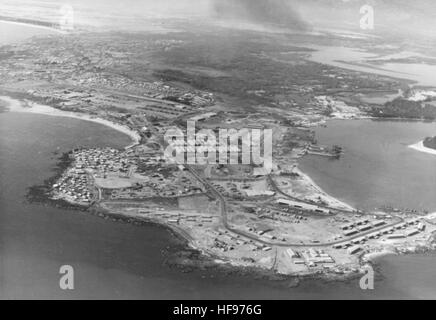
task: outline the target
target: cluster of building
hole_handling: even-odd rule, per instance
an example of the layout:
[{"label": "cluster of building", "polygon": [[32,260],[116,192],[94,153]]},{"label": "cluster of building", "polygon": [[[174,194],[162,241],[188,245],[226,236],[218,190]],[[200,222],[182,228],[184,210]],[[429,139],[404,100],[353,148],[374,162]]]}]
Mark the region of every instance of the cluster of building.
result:
[{"label": "cluster of building", "polygon": [[[92,89],[64,89],[48,88],[32,90],[28,90],[27,93],[38,99],[42,99],[46,103],[56,102],[56,106],[64,110],[73,111],[82,111],[85,107],[88,112],[93,111],[101,115],[103,112],[106,118],[111,118],[120,120],[125,124],[132,115],[137,114],[137,112],[146,114],[150,116],[155,116],[167,118],[172,118],[180,116],[186,113],[194,111],[198,104],[191,106],[178,101],[164,100],[149,97],[142,94],[134,95],[122,91],[110,91],[105,87],[98,90]],[[129,105],[129,112],[116,112],[125,108],[127,102]]]},{"label": "cluster of building", "polygon": [[287,223],[294,223],[298,224],[304,221],[307,221],[308,218],[302,215],[302,212],[295,212],[291,210],[293,209],[286,209],[286,211],[280,210],[276,210],[265,208],[257,208],[256,211],[257,216],[261,219],[266,218],[283,221],[283,218],[285,218]]},{"label": "cluster of building", "polygon": [[369,219],[365,218],[344,225],[340,228],[343,230],[343,236],[348,237],[356,235],[361,232],[366,232],[374,228],[380,227],[387,223],[383,220],[378,220],[371,222]]},{"label": "cluster of building", "polygon": [[147,181],[135,183],[134,186],[127,188],[116,189],[111,192],[111,200],[124,199],[137,199],[155,197],[162,197],[169,198],[174,197],[189,196],[204,193],[205,191],[200,185],[193,180],[185,176],[179,178],[177,174],[165,177],[159,173],[154,173],[147,177],[150,179]]},{"label": "cluster of building", "polygon": [[234,250],[236,245],[247,245],[254,241],[245,239],[241,239],[240,236],[231,234],[226,230],[222,229],[218,229],[216,232],[216,236],[214,240],[214,248],[216,248],[224,252]]},{"label": "cluster of building", "polygon": [[[274,228],[264,225],[250,224],[244,227],[247,232],[257,235],[259,239],[263,238],[263,240],[268,241],[279,241],[285,242],[286,238],[278,236],[279,235],[274,234]],[[280,239],[277,238],[280,237]]]},{"label": "cluster of building", "polygon": [[420,102],[421,101],[428,101],[435,100],[436,98],[436,91],[434,90],[425,90],[413,89],[415,90],[410,90],[407,94],[407,100],[412,101]]},{"label": "cluster of building", "polygon": [[227,189],[225,188],[221,185],[216,183],[212,183],[212,184],[216,190],[225,196],[229,197],[242,199],[243,198],[243,194],[237,187],[234,183],[228,182],[226,184]]},{"label": "cluster of building", "polygon": [[306,249],[299,252],[290,248],[286,250],[286,253],[291,260],[296,264],[304,264],[310,267],[314,267],[318,265],[330,264],[334,264],[335,260],[327,253],[323,250],[317,250],[313,248]]},{"label": "cluster of building", "polygon": [[178,225],[182,223],[191,223],[200,226],[204,224],[210,224],[214,222],[217,218],[217,217],[210,215],[183,214],[177,213],[168,213],[156,211],[140,210],[139,213],[145,216],[156,219],[160,219],[164,220],[168,223]]},{"label": "cluster of building", "polygon": [[99,148],[97,149],[81,149],[73,152],[73,156],[75,160],[75,167],[79,169],[91,169],[95,177],[105,177],[109,173],[119,173],[123,175],[128,175],[132,170],[132,166],[136,165],[136,161],[133,157],[129,157],[126,153],[120,151],[112,148]]},{"label": "cluster of building", "polygon": [[196,90],[188,91],[177,88],[169,85],[161,81],[157,81],[153,82],[145,82],[141,83],[141,92],[146,95],[156,99],[168,100],[177,102],[194,107],[199,108],[205,107],[213,105],[215,100],[213,93],[200,91]]},{"label": "cluster of building", "polygon": [[[400,239],[410,237],[416,235],[425,230],[425,225],[420,218],[416,218],[400,223],[393,226],[384,228],[354,239],[350,241],[347,241],[333,245],[333,248],[338,249],[342,249],[347,248],[349,254],[356,254],[364,249],[359,245],[365,243],[370,240],[379,238],[385,235],[387,239]],[[377,221],[379,226],[383,225],[381,221]],[[358,222],[362,223],[365,222],[367,219],[362,220]]]},{"label": "cluster of building", "polygon": [[[389,239],[398,239],[410,237],[416,235],[425,230],[426,226],[422,221],[421,223],[421,219],[415,218],[417,219],[412,219],[406,222],[404,222],[395,226],[395,228],[390,228],[389,233],[390,234],[386,237]],[[411,228],[410,229],[411,226],[415,226]]]},{"label": "cluster of building", "polygon": [[111,172],[116,172],[125,175],[129,173],[133,161],[114,148],[104,148],[102,149],[82,149],[73,151],[71,156],[74,160],[72,167],[63,174],[53,186],[53,191],[54,197],[64,199],[74,203],[89,204],[92,200],[92,191],[93,187],[91,184],[90,177],[102,177]]},{"label": "cluster of building", "polygon": [[[174,117],[199,108],[204,108],[214,105],[215,101],[214,94],[210,92],[171,86],[161,81],[149,81],[132,77],[127,77],[118,73],[104,72],[115,64],[121,66],[129,64],[132,53],[143,54],[143,48],[164,48],[175,45],[179,41],[150,41],[150,45],[127,44],[123,41],[123,46],[119,46],[110,39],[80,36],[80,38],[71,38],[68,43],[60,39],[45,39],[40,41],[38,46],[35,42],[24,43],[13,49],[17,51],[8,62],[16,66],[10,68],[3,63],[0,67],[0,71],[6,70],[5,76],[9,76],[8,81],[32,80],[39,81],[67,80],[71,88],[66,89],[62,86],[43,86],[28,91],[36,100],[40,99],[47,103],[56,102],[57,107],[72,111],[79,111],[83,109],[97,113],[111,111],[107,109],[123,108],[129,102],[130,109],[143,107],[142,111],[150,115]],[[37,58],[20,54],[20,52],[32,52]]]},{"label": "cluster of building", "polygon": [[92,194],[90,190],[89,182],[87,173],[82,169],[76,167],[66,171],[57,182],[53,185],[52,190],[54,198],[62,199],[66,200],[70,202],[82,204],[89,204],[92,200]]},{"label": "cluster of building", "polygon": [[315,103],[325,110],[326,113],[335,118],[344,119],[351,119],[355,118],[361,114],[360,110],[356,107],[349,106],[345,103],[343,101],[335,100],[331,97],[327,96],[315,96]]},{"label": "cluster of building", "polygon": [[214,247],[223,251],[228,251],[235,250],[236,246],[245,246],[249,249],[255,252],[268,252],[272,250],[272,247],[256,241],[237,235],[232,234],[228,231],[220,228],[216,231],[212,231],[216,236],[214,239]]},{"label": "cluster of building", "polygon": [[280,206],[281,205],[287,206],[293,209],[299,209],[322,214],[329,214],[331,213],[329,209],[315,205],[309,204],[305,202],[301,202],[285,199],[278,199],[277,202]]}]

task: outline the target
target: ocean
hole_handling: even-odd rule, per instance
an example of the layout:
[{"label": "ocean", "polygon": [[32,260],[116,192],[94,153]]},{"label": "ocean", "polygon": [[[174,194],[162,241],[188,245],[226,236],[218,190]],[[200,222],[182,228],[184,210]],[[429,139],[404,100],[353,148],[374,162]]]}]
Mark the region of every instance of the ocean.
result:
[{"label": "ocean", "polygon": [[339,160],[312,155],[304,157],[299,167],[310,176],[323,189],[328,193],[360,209],[373,210],[383,206],[389,206],[400,209],[407,208],[423,211],[436,212],[436,156],[430,154],[417,151],[408,147],[428,137],[436,135],[436,123],[413,122],[409,121],[335,120],[327,122],[327,127],[319,127],[315,129],[317,142],[321,145],[326,146],[340,145],[343,149],[344,153]]}]

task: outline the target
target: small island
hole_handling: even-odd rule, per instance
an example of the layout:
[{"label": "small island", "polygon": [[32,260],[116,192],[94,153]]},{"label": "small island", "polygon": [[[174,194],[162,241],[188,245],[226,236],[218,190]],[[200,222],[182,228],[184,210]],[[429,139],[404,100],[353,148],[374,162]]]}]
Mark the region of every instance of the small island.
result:
[{"label": "small island", "polygon": [[434,137],[429,137],[424,140],[423,145],[427,148],[435,149],[436,151],[436,136]]}]

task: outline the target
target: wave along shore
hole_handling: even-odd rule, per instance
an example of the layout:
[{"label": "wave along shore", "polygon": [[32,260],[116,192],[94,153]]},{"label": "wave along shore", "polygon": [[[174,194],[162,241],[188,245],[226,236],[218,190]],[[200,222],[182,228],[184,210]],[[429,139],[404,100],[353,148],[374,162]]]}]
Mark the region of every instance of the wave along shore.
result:
[{"label": "wave along shore", "polygon": [[436,149],[429,148],[425,146],[424,145],[424,141],[421,141],[417,143],[409,146],[409,148],[411,148],[418,151],[434,155],[436,155]]},{"label": "wave along shore", "polygon": [[324,191],[312,178],[297,167],[293,171],[298,174],[304,180],[319,194],[328,202],[329,206],[336,208],[341,208],[339,209],[347,210],[351,212],[356,211],[356,208],[355,208],[349,204],[343,201],[338,199]]},{"label": "wave along shore", "polygon": [[128,127],[108,120],[85,114],[66,111],[61,110],[45,105],[29,102],[29,106],[24,106],[23,102],[19,100],[11,98],[7,96],[0,96],[0,100],[4,101],[7,105],[7,109],[11,112],[28,113],[40,114],[49,116],[66,117],[73,118],[81,120],[88,121],[104,125],[127,135],[131,138],[132,144],[125,148],[130,148],[139,144],[141,139],[139,133],[133,130]]}]

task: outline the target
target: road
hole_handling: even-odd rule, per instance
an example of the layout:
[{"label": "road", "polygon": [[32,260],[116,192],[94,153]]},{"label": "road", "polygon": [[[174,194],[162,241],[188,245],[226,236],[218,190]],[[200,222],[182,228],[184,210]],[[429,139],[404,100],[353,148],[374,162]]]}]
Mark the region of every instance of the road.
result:
[{"label": "road", "polygon": [[[220,202],[221,213],[222,217],[223,225],[225,229],[235,234],[240,236],[257,242],[268,246],[289,247],[328,247],[333,245],[342,243],[347,242],[384,229],[392,227],[403,222],[403,219],[398,217],[398,221],[383,226],[378,228],[372,229],[368,231],[360,233],[358,235],[336,241],[325,243],[306,243],[304,244],[300,243],[276,242],[272,242],[266,241],[261,239],[255,235],[241,230],[235,229],[230,226],[228,222],[227,203],[225,199],[208,181],[203,178],[189,165],[185,165],[185,166],[197,180],[203,184]],[[299,199],[293,198],[297,201],[302,201]],[[343,211],[349,214],[349,211]],[[286,195],[282,192],[279,193]],[[276,187],[277,190],[281,190]]]}]

